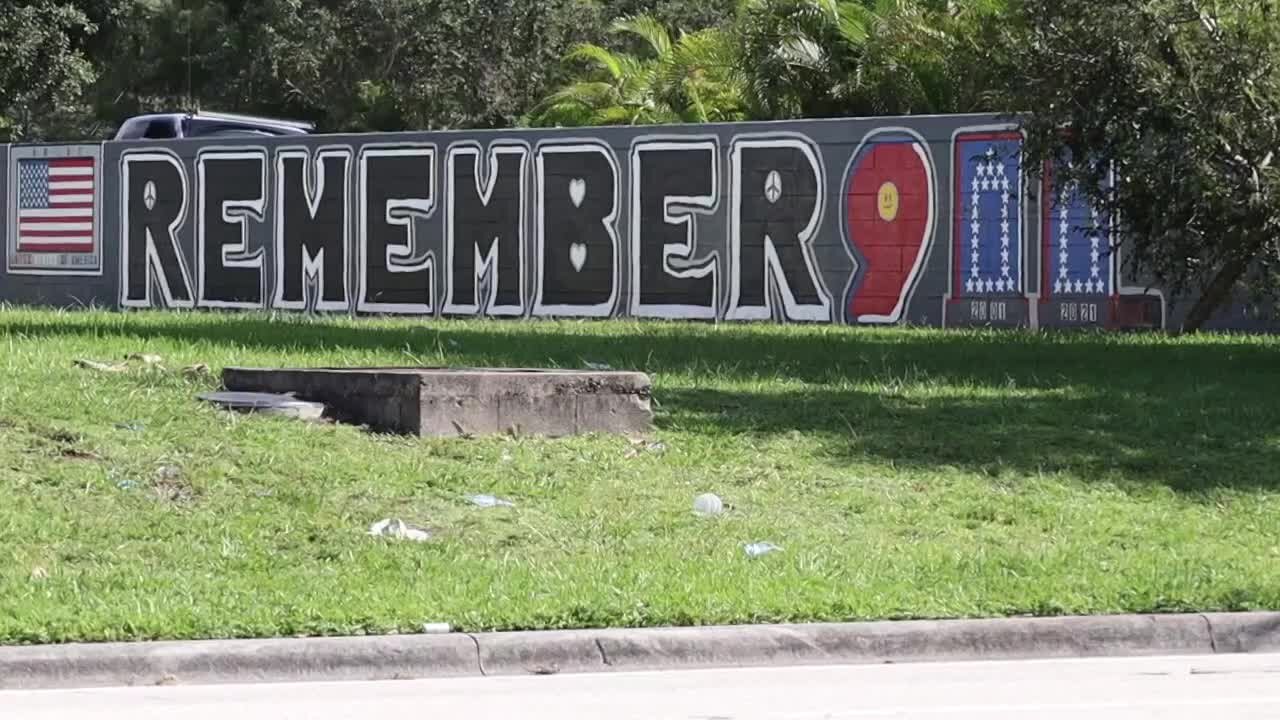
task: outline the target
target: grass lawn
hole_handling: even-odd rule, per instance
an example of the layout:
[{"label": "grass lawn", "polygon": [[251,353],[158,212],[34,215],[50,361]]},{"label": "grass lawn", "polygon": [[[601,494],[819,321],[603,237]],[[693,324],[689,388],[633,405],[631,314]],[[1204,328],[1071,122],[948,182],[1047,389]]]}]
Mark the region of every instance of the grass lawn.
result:
[{"label": "grass lawn", "polygon": [[[424,622],[447,622],[466,630],[1044,614],[1280,608],[1280,338],[1119,336],[613,322],[360,321],[180,313],[128,314],[2,310],[0,325],[0,643],[122,639],[412,632]],[[634,446],[627,438],[423,440],[371,435],[357,428],[228,414],[195,401],[224,365],[416,364],[581,367],[586,360],[650,372],[659,406],[653,445]],[[437,537],[424,544],[370,538],[367,527],[386,516],[429,527]],[[165,368],[108,373],[74,367],[77,358],[112,362],[136,352],[162,355]],[[702,520],[691,513],[692,497],[709,490],[733,507],[722,517]],[[513,500],[515,508],[475,509],[464,497],[487,492]],[[784,551],[750,560],[742,545],[770,540]],[[211,365],[214,376],[191,378],[179,370],[195,362]]]}]

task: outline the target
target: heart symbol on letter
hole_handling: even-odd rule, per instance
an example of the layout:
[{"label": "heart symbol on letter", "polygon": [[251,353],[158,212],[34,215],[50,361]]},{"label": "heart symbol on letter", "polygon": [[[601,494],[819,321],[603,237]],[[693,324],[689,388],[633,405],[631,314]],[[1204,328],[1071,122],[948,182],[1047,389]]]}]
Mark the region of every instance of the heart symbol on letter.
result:
[{"label": "heart symbol on letter", "polygon": [[585,197],[586,188],[586,184],[584,180],[580,178],[573,178],[569,184],[569,192],[571,200],[576,207],[580,207]]},{"label": "heart symbol on letter", "polygon": [[573,243],[570,247],[570,260],[576,271],[581,272],[587,257],[587,248],[585,244],[581,243]]}]

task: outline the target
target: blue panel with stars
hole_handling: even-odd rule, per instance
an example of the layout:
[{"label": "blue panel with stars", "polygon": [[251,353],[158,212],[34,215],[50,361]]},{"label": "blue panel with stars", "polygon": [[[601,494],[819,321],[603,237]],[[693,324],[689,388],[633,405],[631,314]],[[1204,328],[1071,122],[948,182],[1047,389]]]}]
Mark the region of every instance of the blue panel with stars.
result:
[{"label": "blue panel with stars", "polygon": [[1015,133],[958,135],[956,142],[955,272],[955,290],[957,295],[1002,295],[1021,294],[1023,287],[1022,271],[1023,211],[1021,187],[1021,137]]},{"label": "blue panel with stars", "polygon": [[45,209],[49,207],[49,161],[41,159],[28,160],[23,159],[18,161],[19,210],[34,209]]},{"label": "blue panel with stars", "polygon": [[1064,295],[1108,296],[1113,292],[1111,235],[1109,223],[1078,188],[1066,183],[1051,182],[1051,188],[1045,195],[1045,256],[1047,261],[1046,288],[1051,295]]}]

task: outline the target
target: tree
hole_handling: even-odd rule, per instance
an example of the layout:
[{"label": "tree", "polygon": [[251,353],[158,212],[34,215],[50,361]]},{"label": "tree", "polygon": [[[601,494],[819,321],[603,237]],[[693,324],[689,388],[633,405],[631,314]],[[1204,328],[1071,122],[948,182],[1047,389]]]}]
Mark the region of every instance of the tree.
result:
[{"label": "tree", "polygon": [[599,28],[592,8],[583,0],[457,0],[445,3],[422,0],[337,0],[328,7],[296,0],[270,0],[299,6],[294,14],[301,18],[293,32],[275,34],[269,56],[290,97],[325,114],[321,121],[326,128],[353,131],[508,126],[561,79],[558,60],[571,46]]},{"label": "tree", "polygon": [[[998,98],[1008,111],[1028,111],[1021,122],[1027,133],[1026,161],[1028,168],[1052,161],[1058,181],[1074,183],[1106,217],[1114,218],[1128,271],[1151,279],[1173,293],[1195,297],[1182,328],[1194,332],[1243,284],[1262,292],[1275,288],[1271,276],[1280,265],[1280,179],[1275,154],[1280,145],[1280,21],[1277,0],[1236,0],[1228,4],[1209,0],[1016,0],[1012,24],[988,28],[993,63],[1001,65]],[[1118,174],[1114,188],[1106,183],[1112,168]]]},{"label": "tree", "polygon": [[1005,0],[970,0],[962,4],[939,0],[743,0],[734,34],[742,39],[741,65],[749,70],[748,96],[755,116],[762,119],[957,112],[976,109],[979,97],[974,90],[975,67],[957,67],[958,50],[981,26],[981,20],[1004,10]]},{"label": "tree", "polygon": [[74,135],[83,115],[82,92],[94,79],[93,66],[79,49],[83,39],[95,30],[86,17],[71,3],[43,0],[22,5],[10,4],[0,10],[0,140],[21,140],[30,141]]},{"label": "tree", "polygon": [[656,20],[665,27],[672,28],[679,32],[692,32],[706,28],[722,26],[732,21],[739,0],[604,0],[600,3],[606,18],[613,18],[646,15]]},{"label": "tree", "polygon": [[681,34],[674,41],[669,31],[652,16],[621,17],[612,24],[610,32],[643,42],[644,53],[635,55],[591,43],[578,44],[566,57],[566,61],[586,64],[585,74],[555,92],[532,110],[525,122],[534,125],[601,125],[731,121],[743,119],[742,76],[735,66],[736,54],[729,35],[715,27]]},{"label": "tree", "polygon": [[590,0],[324,0],[81,0],[103,28],[89,44],[103,72],[91,95],[98,116],[108,124],[143,111],[203,108],[280,115],[312,120],[329,132],[507,126],[562,79],[559,59],[570,46],[596,34],[601,26]]}]

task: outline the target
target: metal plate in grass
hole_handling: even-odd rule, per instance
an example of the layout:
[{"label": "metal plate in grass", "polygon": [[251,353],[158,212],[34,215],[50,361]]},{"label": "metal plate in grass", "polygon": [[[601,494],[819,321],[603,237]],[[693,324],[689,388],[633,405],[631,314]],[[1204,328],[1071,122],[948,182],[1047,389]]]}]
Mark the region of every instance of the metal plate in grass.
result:
[{"label": "metal plate in grass", "polygon": [[307,420],[320,420],[324,415],[326,406],[322,403],[300,400],[290,395],[267,393],[228,391],[220,391],[198,395],[199,399],[230,410],[268,414]]}]

